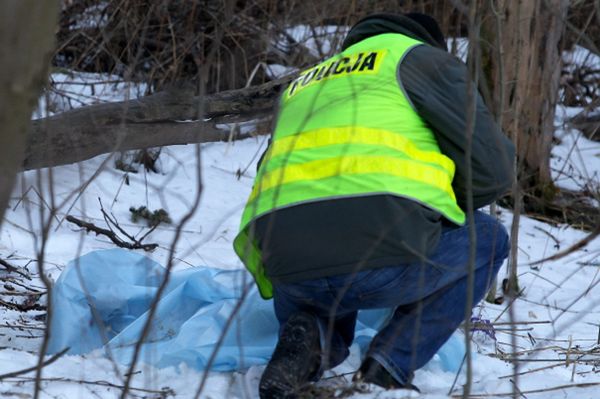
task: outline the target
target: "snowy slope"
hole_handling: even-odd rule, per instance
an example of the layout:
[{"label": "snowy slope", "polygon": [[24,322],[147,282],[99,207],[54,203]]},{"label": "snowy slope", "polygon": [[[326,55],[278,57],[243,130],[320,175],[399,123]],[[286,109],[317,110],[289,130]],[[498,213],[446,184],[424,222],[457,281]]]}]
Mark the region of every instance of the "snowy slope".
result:
[{"label": "snowy slope", "polygon": [[[34,280],[25,282],[28,288],[45,290],[37,275],[36,254],[40,245],[41,215],[51,201],[62,206],[52,222],[46,249],[46,273],[54,280],[70,260],[89,251],[115,247],[107,238],[86,233],[64,219],[68,214],[105,227],[98,198],[102,200],[103,207],[118,220],[122,228],[139,238],[147,231],[146,225],[130,221],[129,207],[165,208],[174,224],[160,226],[143,241],[160,245],[155,251],[145,254],[165,265],[178,222],[190,209],[196,196],[198,172],[202,181],[201,204],[183,230],[175,251],[178,269],[204,265],[230,269],[242,267],[231,246],[255,173],[257,156],[265,149],[266,137],[260,137],[232,143],[211,143],[198,146],[174,146],[163,149],[158,165],[160,174],[146,172],[140,167],[137,174],[115,170],[113,157],[101,156],[82,163],[54,168],[51,173],[53,185],[49,190],[49,170],[31,171],[21,174],[0,234],[0,258],[27,269]],[[514,302],[515,340],[520,365],[519,388],[527,398],[600,398],[600,377],[597,373],[600,362],[599,332],[600,324],[600,239],[559,261],[532,265],[536,261],[568,247],[584,237],[585,233],[563,225],[556,226],[521,217],[519,237],[519,272],[523,296]],[[42,398],[117,398],[125,367],[115,365],[97,352],[84,356],[64,356],[44,369]],[[498,305],[482,304],[474,311],[477,316],[494,323],[497,342],[480,331],[474,334],[475,347],[473,393],[497,397],[512,392],[513,366],[506,359],[511,357],[513,335],[508,324],[510,317],[506,303]],[[0,307],[0,375],[35,365],[43,331],[42,311],[21,312]],[[577,132],[563,129],[556,132],[561,141],[554,149],[552,164],[558,185],[579,189],[585,184],[598,188],[600,168],[600,144],[583,139]],[[205,373],[185,367],[160,369],[140,365],[134,378],[132,396],[193,398]],[[210,373],[201,398],[255,398],[262,367],[254,367],[242,373]],[[453,385],[453,395],[459,395],[465,378],[451,373],[431,369],[417,372],[415,382],[422,390],[422,398],[446,398]],[[34,373],[0,380],[0,397],[31,398]],[[330,386],[347,382],[360,363],[355,347],[351,357],[321,384]],[[0,300],[22,302],[27,296],[16,296],[13,292],[24,292],[26,288],[10,284],[0,289]],[[124,86],[113,85],[114,91],[107,88],[105,100],[114,101],[138,94]],[[400,398],[404,393],[374,390],[353,396],[362,398]],[[501,208],[499,217],[509,229],[513,214]],[[578,110],[562,108],[557,115],[557,123]],[[11,276],[0,267],[0,276]],[[200,159],[195,155],[199,147]]]},{"label": "snowy slope", "polygon": [[[600,243],[595,242],[565,259],[534,266],[528,264],[567,247],[583,237],[584,233],[562,226],[555,227],[525,218],[521,222],[519,251],[521,282],[525,295],[515,303],[515,320],[529,324],[518,325],[518,350],[534,350],[531,363],[523,362],[522,370],[552,365],[556,367],[523,376],[519,382],[520,390],[525,391],[575,383],[600,382],[593,369],[600,359],[597,354],[589,353],[590,365],[583,365],[581,359],[566,368],[565,353],[569,347],[578,349],[577,353],[592,349],[597,343],[600,314],[599,263]],[[165,208],[176,222],[188,209],[196,190],[194,180],[197,172],[194,146],[169,147],[161,157],[161,174],[129,174],[129,185],[124,184],[124,172],[115,170],[110,162],[79,196],[68,200],[57,216],[47,247],[48,273],[54,279],[68,261],[81,254],[97,249],[114,247],[105,238],[83,233],[63,219],[68,213],[103,226],[98,197],[129,232],[140,234],[145,226],[129,222],[129,206],[147,205],[150,209]],[[241,266],[231,248],[244,202],[250,190],[255,169],[255,154],[263,149],[265,137],[227,144],[223,143],[201,145],[201,167],[203,186],[201,204],[191,221],[186,225],[175,255],[181,268],[200,264],[233,269]],[[38,228],[37,209],[44,204],[30,187],[35,187],[36,172],[26,172],[22,176],[1,234],[1,255],[13,254],[14,264],[22,264],[35,257],[34,240],[27,230],[34,231]],[[497,351],[492,340],[477,332],[481,355],[475,358],[474,393],[511,392],[510,378],[500,378],[513,372],[508,362],[487,355],[510,352],[510,335],[505,325],[497,327]],[[45,369],[44,377],[119,383],[111,363],[98,355],[64,357]],[[136,376],[134,386],[150,389],[171,388],[178,398],[192,397],[203,373],[188,369],[183,370],[142,368],[142,373]],[[1,327],[0,343],[0,374],[35,364],[36,356],[27,352],[35,352],[40,340],[14,329]],[[255,397],[260,368],[256,367],[245,374],[212,374],[202,397]],[[56,201],[64,199],[94,173],[106,157],[102,156],[80,164],[54,168]],[[91,389],[104,398],[116,397],[118,389],[77,382],[48,380],[43,386],[48,398],[62,392],[64,397],[88,397]],[[455,377],[450,373],[428,371],[417,374],[415,383],[422,388],[425,397],[445,396]],[[164,264],[175,227],[163,225],[146,239],[161,246],[149,256]],[[479,311],[482,318],[501,323],[509,320],[505,305],[483,304]],[[31,392],[32,383],[19,384],[20,378],[11,378],[0,383],[0,392]],[[23,325],[23,319],[39,328],[43,324],[15,311],[5,312],[3,324]],[[356,355],[339,368],[339,372],[350,372],[358,366]],[[596,387],[589,387],[576,394],[577,398],[598,397]],[[509,228],[512,214],[502,209],[501,218]],[[543,393],[541,397],[565,397],[565,391]],[[242,393],[244,384],[248,385],[249,394]],[[29,224],[27,213],[32,215],[33,223]],[[238,170],[246,170],[238,180]],[[34,264],[27,267],[35,274]],[[38,335],[40,330],[29,330]]]}]

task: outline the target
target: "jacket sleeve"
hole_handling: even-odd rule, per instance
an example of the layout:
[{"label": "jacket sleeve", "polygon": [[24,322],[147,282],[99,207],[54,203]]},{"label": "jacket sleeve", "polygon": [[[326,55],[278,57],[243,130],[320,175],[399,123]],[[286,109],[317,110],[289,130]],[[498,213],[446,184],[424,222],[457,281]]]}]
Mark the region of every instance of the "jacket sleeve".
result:
[{"label": "jacket sleeve", "polygon": [[[399,84],[420,116],[427,122],[434,132],[441,152],[453,160],[456,167],[453,185],[458,204],[462,209],[466,209],[467,191],[466,177],[467,113],[468,100],[467,89],[468,70],[465,64],[452,55],[429,46],[417,46],[409,52],[399,66],[398,71]],[[504,135],[477,92],[475,123],[472,140],[472,193],[475,209],[491,203],[506,193],[512,185],[515,151],[512,142]]]}]

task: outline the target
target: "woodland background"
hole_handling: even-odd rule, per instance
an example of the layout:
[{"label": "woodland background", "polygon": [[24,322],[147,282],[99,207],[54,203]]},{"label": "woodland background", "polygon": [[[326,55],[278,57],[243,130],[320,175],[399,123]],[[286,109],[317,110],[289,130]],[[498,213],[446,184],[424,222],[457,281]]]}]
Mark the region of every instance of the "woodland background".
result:
[{"label": "woodland background", "polygon": [[[299,70],[335,53],[349,26],[370,13],[417,11],[434,15],[447,37],[469,39],[467,62],[472,78],[507,135],[515,142],[518,154],[513,191],[497,204],[512,211],[513,250],[509,263],[510,275],[500,286],[504,292],[490,294],[489,301],[520,296],[518,277],[519,218],[523,215],[547,222],[568,224],[586,232],[585,236],[557,256],[562,257],[586,246],[600,234],[599,183],[597,175],[575,189],[557,186],[552,176],[552,148],[559,143],[555,135],[557,129],[576,129],[590,140],[600,141],[600,67],[565,62],[563,53],[579,47],[600,56],[600,0],[523,0],[359,1],[307,0],[201,1],[80,0],[8,1],[0,4],[0,217],[15,198],[14,185],[23,171],[36,171],[39,180],[47,180],[52,188],[52,168],[89,159],[101,154],[116,154],[99,168],[117,168],[127,173],[140,165],[147,171],[155,171],[163,146],[221,141],[228,142],[269,133],[278,94]],[[52,280],[46,277],[45,250],[57,215],[63,212],[68,201],[56,201],[50,189],[37,233],[35,266],[46,292],[28,302],[13,301],[25,311],[42,307],[47,313],[46,324],[51,317],[51,309],[44,308],[51,295]],[[98,83],[136,88],[135,95],[127,94],[121,101],[95,102],[94,89]],[[73,83],[90,87],[91,93],[87,99],[66,89],[63,81],[53,80],[56,73],[74,76],[81,73],[95,74],[95,80]],[[298,42],[288,28],[300,26],[311,32],[309,41]],[[557,107],[578,108],[578,113],[556,122]],[[40,355],[36,370],[35,396],[39,395],[44,358]],[[181,230],[196,208],[192,206],[176,224]],[[149,213],[155,224],[165,223],[169,216]],[[15,272],[20,268],[2,259],[3,268]],[[452,40],[449,51],[459,53],[458,40]],[[143,247],[142,239],[132,238],[130,245]],[[129,378],[124,382],[123,397],[127,395]],[[43,339],[39,353],[46,353]]]}]

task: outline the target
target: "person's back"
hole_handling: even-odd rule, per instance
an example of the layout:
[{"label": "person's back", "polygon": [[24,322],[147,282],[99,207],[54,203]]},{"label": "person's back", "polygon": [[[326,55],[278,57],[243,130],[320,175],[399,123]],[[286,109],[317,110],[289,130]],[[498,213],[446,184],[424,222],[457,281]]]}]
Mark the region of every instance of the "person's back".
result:
[{"label": "person's back", "polygon": [[[262,160],[234,248],[253,274],[264,297],[274,296],[275,311],[283,329],[279,343],[260,383],[261,397],[283,397],[345,359],[352,341],[357,309],[394,306],[397,314],[374,339],[358,377],[385,387],[410,387],[412,372],[423,365],[447,339],[465,317],[468,230],[463,226],[466,197],[464,150],[466,139],[466,68],[443,50],[446,46],[434,20],[419,14],[404,16],[381,14],[365,18],[351,29],[340,54],[301,73],[283,93],[278,118],[271,145]],[[474,179],[471,192],[476,208],[492,202],[510,186],[513,150],[479,99],[473,144]],[[509,251],[504,229],[489,216],[477,212],[473,217],[478,234],[475,297],[479,301]],[[497,165],[489,165],[490,148],[499,156]],[[415,325],[429,318],[429,322],[415,329]],[[424,342],[413,336],[418,331]]]},{"label": "person's back", "polygon": [[400,34],[382,34],[364,40],[350,47],[340,54],[302,73],[283,94],[282,105],[272,143],[261,166],[264,178],[257,180],[255,190],[261,190],[265,209],[275,203],[280,203],[275,212],[261,216],[262,206],[246,208],[259,216],[255,223],[267,275],[271,281],[288,282],[356,271],[358,262],[362,268],[374,268],[396,263],[414,261],[425,256],[438,244],[441,216],[460,224],[465,216],[456,204],[451,185],[454,169],[452,161],[440,153],[434,134],[414,110],[397,83],[397,65],[406,53],[421,42]]}]

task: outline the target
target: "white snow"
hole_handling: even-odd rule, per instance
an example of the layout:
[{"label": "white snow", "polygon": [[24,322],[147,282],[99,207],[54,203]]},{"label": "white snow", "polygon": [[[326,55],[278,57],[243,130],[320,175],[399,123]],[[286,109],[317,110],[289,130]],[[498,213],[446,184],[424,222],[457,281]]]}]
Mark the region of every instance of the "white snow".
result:
[{"label": "white snow", "polygon": [[562,55],[563,59],[566,64],[566,68],[571,71],[575,66],[583,66],[591,69],[594,68],[596,69],[600,67],[600,56],[579,45],[575,45],[573,49],[569,51],[564,51]]},{"label": "white snow", "polygon": [[[559,142],[553,148],[550,163],[554,180],[559,187],[575,190],[586,190],[591,193],[600,193],[600,148],[597,143],[586,138],[582,133],[575,130],[556,129],[555,137]],[[570,113],[565,112],[566,116]]]},{"label": "white snow", "polygon": [[109,16],[106,11],[108,4],[107,2],[101,2],[86,8],[78,17],[76,20],[72,21],[72,24],[69,28],[69,30],[76,30],[84,28],[102,28],[106,26],[109,20]]},{"label": "white snow", "polygon": [[122,77],[114,75],[103,75],[91,73],[75,72],[62,70],[51,74],[50,78],[51,86],[41,98],[33,116],[34,119],[50,116],[56,113],[62,112],[85,105],[89,105],[101,102],[112,102],[133,99],[146,94],[147,84],[135,84],[123,81]]}]

